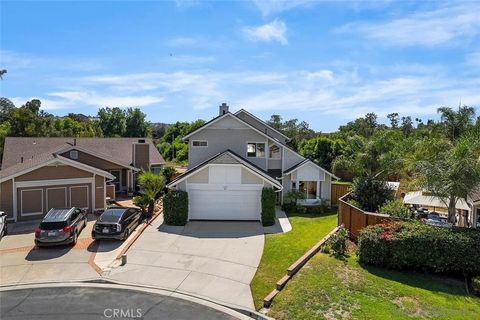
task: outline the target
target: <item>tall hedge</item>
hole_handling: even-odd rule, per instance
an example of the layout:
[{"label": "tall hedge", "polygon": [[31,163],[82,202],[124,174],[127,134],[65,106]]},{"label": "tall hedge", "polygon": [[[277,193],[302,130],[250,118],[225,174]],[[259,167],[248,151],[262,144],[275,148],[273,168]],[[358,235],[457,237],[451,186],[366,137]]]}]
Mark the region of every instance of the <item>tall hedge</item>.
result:
[{"label": "tall hedge", "polygon": [[163,200],[163,204],[164,222],[169,225],[183,226],[187,223],[188,217],[188,193],[180,190],[170,191],[164,196]]},{"label": "tall hedge", "polygon": [[275,212],[276,194],[273,189],[269,188],[263,188],[262,192],[261,201],[262,213],[261,211],[262,225],[265,226],[270,226],[275,224]]},{"label": "tall hedge", "polygon": [[359,237],[358,246],[359,261],[367,264],[381,266],[394,269],[424,270],[445,273],[480,275],[480,230],[470,229],[450,229],[432,226],[415,221],[408,222],[394,222],[386,224],[374,225],[363,229]]}]

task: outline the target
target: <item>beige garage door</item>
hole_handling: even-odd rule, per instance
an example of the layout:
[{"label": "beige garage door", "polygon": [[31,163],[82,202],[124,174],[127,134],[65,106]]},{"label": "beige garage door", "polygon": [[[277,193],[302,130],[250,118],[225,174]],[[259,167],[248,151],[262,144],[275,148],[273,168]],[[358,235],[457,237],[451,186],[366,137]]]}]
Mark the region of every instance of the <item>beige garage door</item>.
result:
[{"label": "beige garage door", "polygon": [[52,208],[65,208],[68,206],[67,203],[67,187],[53,187],[51,188],[46,188],[46,208],[47,212]]},{"label": "beige garage door", "polygon": [[80,186],[72,186],[68,189],[70,189],[70,202],[72,207],[77,207],[87,209],[89,208],[89,189],[87,185],[82,185]]},{"label": "beige garage door", "polygon": [[43,189],[32,189],[20,190],[20,212],[22,216],[26,216],[43,215]]}]

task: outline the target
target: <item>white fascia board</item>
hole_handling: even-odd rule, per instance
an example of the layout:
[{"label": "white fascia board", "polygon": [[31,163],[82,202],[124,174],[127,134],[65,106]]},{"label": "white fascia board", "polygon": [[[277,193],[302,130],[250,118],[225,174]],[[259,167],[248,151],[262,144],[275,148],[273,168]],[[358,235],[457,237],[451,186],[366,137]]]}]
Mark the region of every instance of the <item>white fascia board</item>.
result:
[{"label": "white fascia board", "polygon": [[307,164],[311,163],[312,164],[318,168],[337,180],[340,180],[340,178],[336,176],[332,173],[326,170],[312,161],[307,159],[309,161],[306,161],[301,165],[294,169],[290,171],[286,172],[286,174],[290,174],[296,171],[301,168]]}]

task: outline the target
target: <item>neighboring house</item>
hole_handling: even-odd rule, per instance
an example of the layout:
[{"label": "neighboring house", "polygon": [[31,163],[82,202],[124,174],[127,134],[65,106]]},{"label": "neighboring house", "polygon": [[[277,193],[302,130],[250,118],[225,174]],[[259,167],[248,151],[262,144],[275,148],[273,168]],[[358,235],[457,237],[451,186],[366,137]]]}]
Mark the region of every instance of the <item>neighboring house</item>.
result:
[{"label": "neighboring house", "polygon": [[104,209],[108,184],[114,184],[116,192],[133,191],[136,185],[136,175],[141,169],[156,171],[160,169],[165,162],[150,139],[136,138],[31,138],[6,137],[2,165],[0,172],[0,210],[6,212],[10,220],[21,221],[41,218],[51,207],[69,207],[74,206],[84,208],[91,212],[97,210]]},{"label": "neighboring house", "polygon": [[187,191],[189,195],[189,219],[208,220],[260,220],[262,187],[272,188],[278,192],[277,202],[282,203],[287,193],[294,188],[304,192],[306,197],[305,204],[316,204],[322,199],[330,201],[331,195],[331,182],[334,175],[289,148],[286,143],[291,139],[243,109],[233,113],[229,112],[227,104],[222,104],[219,109],[219,115],[199,128],[185,136],[183,140],[189,143],[189,169],[170,183],[168,187]]},{"label": "neighboring house", "polygon": [[[463,199],[458,199],[456,206],[456,211],[457,219],[462,227],[464,223],[464,217],[468,215],[468,222],[471,227],[480,227],[480,190],[471,194],[466,201]],[[422,207],[432,211],[435,211],[447,217],[448,208],[445,202],[449,202],[445,199],[444,201],[439,197],[427,195],[421,191],[407,192],[403,199],[405,204],[411,205],[417,207]]]}]

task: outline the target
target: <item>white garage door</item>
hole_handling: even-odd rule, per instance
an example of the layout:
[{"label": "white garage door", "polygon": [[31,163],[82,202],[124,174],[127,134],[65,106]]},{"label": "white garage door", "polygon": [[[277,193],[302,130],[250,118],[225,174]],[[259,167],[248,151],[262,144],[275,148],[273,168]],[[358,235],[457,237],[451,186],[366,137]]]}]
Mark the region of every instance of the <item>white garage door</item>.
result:
[{"label": "white garage door", "polygon": [[[244,185],[238,186],[217,186],[213,185],[201,186],[189,186],[188,190],[189,198],[189,210],[190,214],[189,219],[194,220],[260,220],[261,206],[261,186],[248,186]],[[208,186],[208,190],[203,189]]]}]

